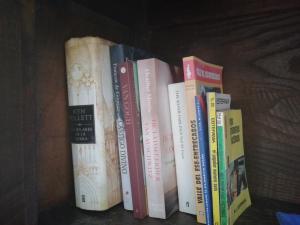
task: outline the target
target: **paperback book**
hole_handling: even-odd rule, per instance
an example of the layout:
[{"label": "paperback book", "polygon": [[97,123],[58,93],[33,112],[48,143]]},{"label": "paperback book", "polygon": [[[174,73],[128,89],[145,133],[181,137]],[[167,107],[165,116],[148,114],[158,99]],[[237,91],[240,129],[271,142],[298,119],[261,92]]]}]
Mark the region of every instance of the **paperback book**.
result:
[{"label": "paperback book", "polygon": [[168,88],[172,128],[174,144],[175,159],[176,165],[176,171],[178,192],[179,204],[179,211],[195,215],[196,213],[195,187],[192,174],[193,174],[192,155],[192,151],[191,146],[189,141],[188,130],[188,124],[186,103],[185,86],[183,82],[178,83],[170,84],[169,83]]},{"label": "paperback book", "polygon": [[132,194],[133,204],[134,217],[142,219],[147,215],[146,196],[144,178],[143,150],[143,146],[141,140],[141,131],[140,114],[138,104],[139,106],[138,98],[135,96],[138,94],[136,89],[134,80],[135,78],[134,72],[135,70],[135,63],[131,61],[127,61],[118,65],[118,74],[120,82],[121,89],[122,105],[124,116],[124,120],[126,135],[126,141],[128,144],[128,149],[127,147],[128,154],[130,177]]},{"label": "paperback book", "polygon": [[226,111],[217,112],[218,145],[219,165],[220,191],[221,221],[221,225],[233,225],[240,215],[251,205],[251,201],[248,188],[248,184],[246,176],[245,161],[243,138],[243,131],[241,110],[230,110]]},{"label": "paperback book", "polygon": [[120,87],[120,82],[117,73],[117,65],[124,62],[128,59],[129,60],[134,60],[151,57],[151,55],[143,50],[139,49],[129,46],[121,44],[110,46],[110,50],[111,66],[113,86],[114,100],[116,115],[116,120],[118,139],[119,159],[122,184],[123,202],[125,209],[129,210],[133,210],[132,195],[130,178],[130,174],[128,162],[128,154],[127,149],[126,134],[125,130],[123,110],[121,106]]},{"label": "paperback book", "polygon": [[154,58],[150,59],[138,60],[138,71],[141,113],[143,136],[144,153],[145,161],[145,168],[147,192],[148,208],[149,216],[152,217],[165,219],[178,209],[178,202],[176,176],[175,166],[174,149],[170,115],[168,95],[168,85],[174,82],[170,67],[167,63]]},{"label": "paperback book", "polygon": [[206,62],[196,57],[192,56],[183,58],[184,76],[185,83],[186,101],[188,117],[188,127],[189,141],[192,149],[193,155],[193,178],[195,186],[196,202],[196,209],[197,221],[200,223],[206,224],[206,214],[204,202],[203,189],[202,173],[200,163],[200,154],[199,150],[198,141],[197,121],[196,117],[195,96],[199,95],[203,95],[209,91],[222,92],[222,72],[223,68],[220,66],[212,64]]},{"label": "paperback book", "polygon": [[213,224],[212,211],[212,198],[211,194],[210,163],[209,157],[208,138],[207,117],[207,113],[206,100],[205,96],[195,96],[196,114],[197,119],[198,139],[200,158],[201,159],[200,164],[202,173],[203,189],[204,203],[206,214],[206,223],[207,225],[211,225]]},{"label": "paperback book", "polygon": [[216,116],[217,111],[226,110],[230,109],[230,105],[231,101],[230,95],[226,94],[222,94],[213,92],[208,92],[206,96],[207,100],[208,127],[209,147],[210,164],[211,188],[212,197],[213,213],[213,217],[214,225],[220,225],[220,216],[219,185],[218,158],[217,125],[217,114]]}]

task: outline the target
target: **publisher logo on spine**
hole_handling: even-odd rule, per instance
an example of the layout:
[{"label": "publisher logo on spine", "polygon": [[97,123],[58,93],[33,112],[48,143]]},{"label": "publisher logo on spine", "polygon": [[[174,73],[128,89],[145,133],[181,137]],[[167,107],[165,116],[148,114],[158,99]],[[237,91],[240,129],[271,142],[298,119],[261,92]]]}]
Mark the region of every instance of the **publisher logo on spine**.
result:
[{"label": "publisher logo on spine", "polygon": [[187,80],[190,80],[192,78],[192,74],[190,66],[190,64],[187,64],[186,72]]},{"label": "publisher logo on spine", "polygon": [[126,72],[126,67],[122,66],[120,70],[122,74],[125,74]]}]

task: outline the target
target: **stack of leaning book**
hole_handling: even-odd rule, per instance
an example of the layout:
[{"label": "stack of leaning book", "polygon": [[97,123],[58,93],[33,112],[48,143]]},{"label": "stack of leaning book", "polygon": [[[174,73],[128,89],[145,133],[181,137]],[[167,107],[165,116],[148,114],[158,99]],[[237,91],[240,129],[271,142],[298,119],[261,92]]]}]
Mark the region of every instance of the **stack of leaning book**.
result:
[{"label": "stack of leaning book", "polygon": [[98,37],[84,37],[67,40],[65,47],[68,94],[68,104],[70,139],[72,150],[76,206],[82,209],[100,211],[106,210],[123,201],[124,209],[132,211],[135,218],[142,219],[147,216],[156,218],[165,219],[177,211],[196,215],[198,223],[213,225],[232,225],[242,213],[251,205],[245,168],[245,160],[243,142],[242,114],[240,109],[231,109],[231,96],[223,93],[222,77],[223,67],[208,63],[193,56],[183,58],[183,73],[180,67],[172,66],[155,57],[149,52],[122,44],[117,44]]}]

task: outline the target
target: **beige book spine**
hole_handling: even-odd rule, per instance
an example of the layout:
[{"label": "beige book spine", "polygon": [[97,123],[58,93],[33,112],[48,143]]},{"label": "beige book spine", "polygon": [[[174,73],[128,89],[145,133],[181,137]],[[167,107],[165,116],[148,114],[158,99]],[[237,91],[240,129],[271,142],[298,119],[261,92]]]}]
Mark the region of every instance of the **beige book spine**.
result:
[{"label": "beige book spine", "polygon": [[197,222],[205,224],[206,222],[206,218],[204,202],[203,200],[204,196],[203,197],[202,173],[200,163],[200,155],[198,143],[198,137],[196,117],[195,96],[199,94],[197,91],[197,83],[198,81],[194,80],[185,81],[186,100],[188,119],[188,127],[189,139],[191,144],[193,157],[193,165],[194,181],[196,196],[196,208]]},{"label": "beige book spine", "polygon": [[196,198],[196,209],[197,221],[200,223],[206,224],[206,212],[205,208],[203,188],[202,177],[202,173],[200,163],[200,153],[198,143],[198,136],[195,100],[195,95],[205,95],[207,90],[222,91],[222,73],[223,67],[206,62],[194,56],[183,58],[184,74],[186,94],[187,109],[188,115],[189,136],[189,140],[192,146],[193,156],[194,177]]},{"label": "beige book spine", "polygon": [[[84,38],[73,38],[66,42],[65,46],[66,54],[66,66],[68,89],[69,111],[70,112],[71,107],[78,106],[81,111],[85,111],[82,107],[88,105],[93,108],[94,128],[94,143],[76,143],[72,142],[72,149],[76,203],[77,207],[88,210],[105,210],[121,202],[121,186],[118,157],[117,140],[114,117],[113,96],[110,63],[109,46],[111,42],[95,37],[86,37]],[[83,135],[86,133],[82,132],[77,134]]]}]

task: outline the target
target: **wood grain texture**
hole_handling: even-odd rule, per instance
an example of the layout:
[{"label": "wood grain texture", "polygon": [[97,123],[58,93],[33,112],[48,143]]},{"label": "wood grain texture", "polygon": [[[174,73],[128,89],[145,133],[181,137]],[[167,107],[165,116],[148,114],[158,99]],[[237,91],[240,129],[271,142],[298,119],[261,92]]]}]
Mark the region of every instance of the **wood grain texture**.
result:
[{"label": "wood grain texture", "polygon": [[34,82],[35,78],[33,61],[35,60],[33,53],[34,17],[34,1],[21,0],[19,1],[0,1],[0,59],[1,63],[0,72],[0,93],[2,97],[0,115],[1,132],[0,139],[0,224],[7,225],[33,225],[37,223],[36,185],[35,162],[36,158],[35,137],[35,101],[31,101],[35,94],[35,87]]},{"label": "wood grain texture", "polygon": [[[182,225],[198,225],[195,216],[183,213],[177,212],[168,219],[164,220],[156,219],[148,217],[142,220],[134,219],[132,213],[123,209],[121,204],[106,212],[89,212],[77,209],[69,205],[61,205],[49,210],[44,211],[40,214],[39,225],[50,225],[54,224],[59,225],[98,225],[102,224],[119,225]],[[299,213],[300,209],[300,206],[294,204],[262,198],[253,197],[253,206],[245,211],[235,224],[236,225],[277,225],[276,212],[280,211],[294,213]]]},{"label": "wood grain texture", "polygon": [[266,12],[271,12],[277,10],[289,10],[300,6],[300,2],[296,0],[287,0],[283,1],[279,0],[221,0],[201,1],[201,2],[193,0],[167,0],[163,1],[155,0],[147,0],[148,24],[155,27],[181,25],[188,23],[198,22],[212,20],[218,20],[226,18],[236,18],[236,17],[254,14]]},{"label": "wood grain texture", "polygon": [[21,49],[22,71],[22,127],[23,139],[22,137],[24,156],[24,177],[25,203],[24,207],[25,213],[25,224],[32,225],[37,224],[38,209],[37,198],[37,189],[36,162],[37,158],[36,139],[37,132],[36,125],[36,75],[35,70],[36,60],[34,48],[35,42],[35,8],[36,4],[35,0],[21,0],[19,1],[21,8],[21,35]]},{"label": "wood grain texture", "polygon": [[152,30],[152,48],[154,52],[159,54],[170,61],[180,65],[182,56],[195,55],[207,61],[224,66],[224,87],[226,93],[231,93],[234,107],[241,108],[243,113],[247,174],[251,193],[257,195],[296,203],[300,203],[300,106],[300,34],[300,10],[295,9],[279,13],[271,12],[223,20],[166,27],[159,27]]},{"label": "wood grain texture", "polygon": [[1,63],[0,72],[0,93],[2,97],[0,115],[1,132],[0,135],[0,204],[0,224],[6,225],[11,224],[25,224],[25,214],[24,167],[24,155],[22,141],[22,107],[21,103],[22,85],[21,44],[21,24],[20,19],[21,7],[14,1],[0,1],[0,59]]},{"label": "wood grain texture", "polygon": [[107,18],[97,14],[81,6],[68,1],[40,1],[37,13],[37,38],[36,47],[37,61],[36,65],[37,81],[37,119],[38,177],[38,184],[39,206],[40,210],[50,207],[63,202],[74,202],[74,194],[71,150],[69,140],[67,109],[68,102],[67,97],[67,88],[65,66],[65,54],[64,45],[67,40],[72,37],[93,36],[98,36],[111,39],[117,42],[129,42],[129,33],[126,27],[114,22]]}]

